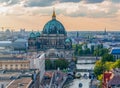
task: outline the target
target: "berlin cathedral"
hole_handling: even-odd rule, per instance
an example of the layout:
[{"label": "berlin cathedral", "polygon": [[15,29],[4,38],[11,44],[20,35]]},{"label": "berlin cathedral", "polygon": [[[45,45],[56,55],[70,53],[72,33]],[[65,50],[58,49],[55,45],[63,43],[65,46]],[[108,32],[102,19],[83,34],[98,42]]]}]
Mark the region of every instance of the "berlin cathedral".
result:
[{"label": "berlin cathedral", "polygon": [[54,9],[53,12],[52,19],[46,23],[41,33],[39,32],[36,33],[32,32],[30,34],[28,41],[28,50],[33,51],[38,51],[51,49],[55,49],[59,50],[60,49],[68,50],[72,49],[72,41],[71,39],[67,37],[67,33],[64,27],[61,22],[60,22],[56,19],[56,15]]}]

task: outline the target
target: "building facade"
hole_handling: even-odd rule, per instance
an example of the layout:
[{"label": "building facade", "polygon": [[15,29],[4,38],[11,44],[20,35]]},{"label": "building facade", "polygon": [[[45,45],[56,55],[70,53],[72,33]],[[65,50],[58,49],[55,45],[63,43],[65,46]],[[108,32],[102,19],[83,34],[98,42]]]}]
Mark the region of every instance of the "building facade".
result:
[{"label": "building facade", "polygon": [[72,48],[72,41],[71,39],[67,37],[67,33],[64,27],[61,22],[59,22],[56,18],[55,10],[54,12],[53,10],[52,20],[48,21],[45,25],[42,32],[40,32],[42,33],[38,32],[37,33],[31,32],[28,40],[28,48],[31,52],[32,51],[38,50],[37,51],[41,50],[45,50],[53,48],[56,49],[63,49],[68,50]]},{"label": "building facade", "polygon": [[40,74],[39,70],[34,69],[32,70],[28,70],[23,73],[22,72],[19,76],[18,74],[18,78],[15,78],[14,80],[10,80],[12,81],[8,83],[6,87],[3,88],[40,88],[40,78],[39,80]]},{"label": "building facade", "polygon": [[22,58],[10,57],[0,57],[0,69],[5,70],[25,70],[30,69],[30,61]]},{"label": "building facade", "polygon": [[[38,69],[40,71],[40,83],[42,79],[45,72],[45,56],[44,53],[41,53],[41,54],[40,53],[39,54],[35,52],[34,54],[33,52],[30,52],[30,55],[28,55],[29,57],[27,57],[30,60],[30,69]],[[31,56],[30,56],[31,55]]]}]

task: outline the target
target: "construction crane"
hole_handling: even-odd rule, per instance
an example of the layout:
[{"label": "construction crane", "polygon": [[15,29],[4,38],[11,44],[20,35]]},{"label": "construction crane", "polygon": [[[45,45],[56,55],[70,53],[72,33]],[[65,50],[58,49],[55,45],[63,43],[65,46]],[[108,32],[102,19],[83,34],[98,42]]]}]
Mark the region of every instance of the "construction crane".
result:
[{"label": "construction crane", "polygon": [[10,29],[8,28],[13,29],[13,27],[0,27],[2,30],[1,29],[2,33],[5,29]]}]

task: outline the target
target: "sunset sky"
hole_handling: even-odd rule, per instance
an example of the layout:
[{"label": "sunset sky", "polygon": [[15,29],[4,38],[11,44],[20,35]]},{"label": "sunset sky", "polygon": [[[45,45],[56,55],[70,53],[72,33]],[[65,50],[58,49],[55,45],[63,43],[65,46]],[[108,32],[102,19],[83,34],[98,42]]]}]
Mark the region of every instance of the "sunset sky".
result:
[{"label": "sunset sky", "polygon": [[42,30],[45,24],[46,23],[50,20],[52,15],[53,7],[55,7],[57,18],[64,26],[65,27],[67,31],[73,31],[77,30],[82,31],[102,31],[106,28],[105,27],[110,31],[120,31],[120,0],[0,0],[0,31],[2,27],[11,29],[19,30],[20,28],[24,28],[27,30]]}]

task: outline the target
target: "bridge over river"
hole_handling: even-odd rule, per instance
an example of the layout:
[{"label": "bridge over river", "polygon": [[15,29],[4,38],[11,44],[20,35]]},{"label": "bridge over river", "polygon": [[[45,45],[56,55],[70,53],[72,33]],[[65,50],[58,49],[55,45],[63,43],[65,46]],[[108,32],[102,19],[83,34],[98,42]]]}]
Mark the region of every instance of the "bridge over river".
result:
[{"label": "bridge over river", "polygon": [[[96,57],[98,58],[91,56],[83,56],[81,57],[77,57],[77,62],[76,66],[77,72],[81,74],[83,76],[79,79],[75,79],[69,84],[67,85],[70,87],[63,87],[66,88],[79,88],[78,84],[79,86],[79,83],[82,83],[82,87],[80,88],[89,88],[90,82],[91,81],[88,77],[89,76],[89,72],[93,72],[94,66],[95,66],[95,62],[100,59],[100,57]],[[86,73],[87,76],[87,79],[83,77]]]},{"label": "bridge over river", "polygon": [[77,57],[77,61],[76,68],[78,72],[84,72],[93,70],[95,65],[95,62],[100,59],[100,57],[86,56],[79,57],[81,56]]}]

